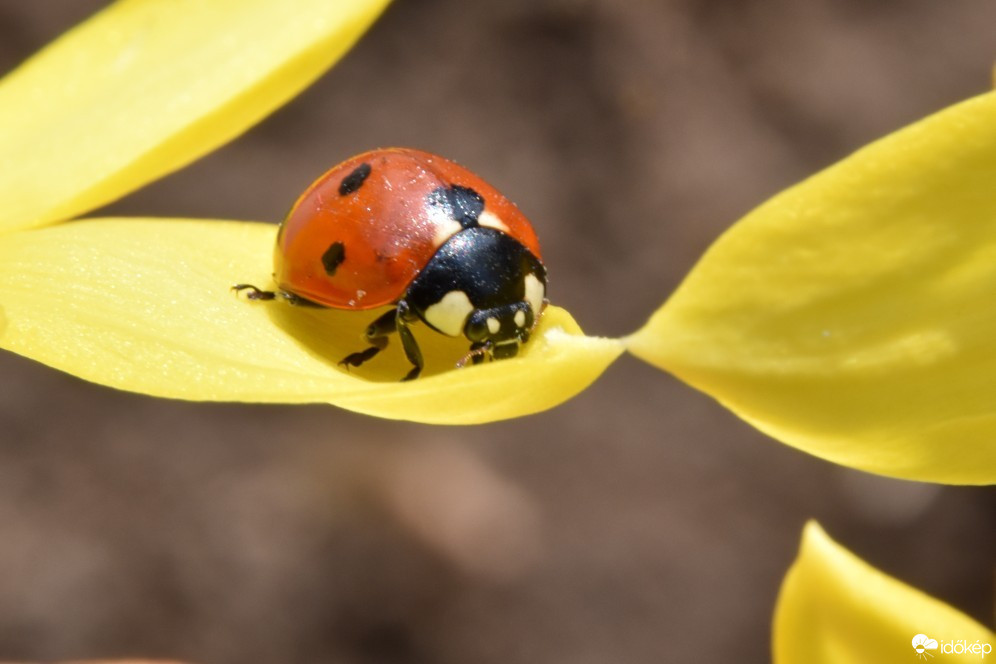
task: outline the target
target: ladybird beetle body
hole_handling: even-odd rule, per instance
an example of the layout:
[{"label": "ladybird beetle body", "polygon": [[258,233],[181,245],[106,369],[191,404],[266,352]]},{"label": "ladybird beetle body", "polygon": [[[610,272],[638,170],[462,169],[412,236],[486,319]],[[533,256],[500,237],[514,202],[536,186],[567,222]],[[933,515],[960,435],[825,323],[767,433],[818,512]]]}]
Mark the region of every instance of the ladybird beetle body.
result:
[{"label": "ladybird beetle body", "polygon": [[[289,301],[347,310],[366,310],[392,304],[394,308],[374,321],[365,332],[369,348],[345,357],[340,364],[358,367],[386,347],[389,335],[398,332],[405,354],[414,367],[404,380],[416,378],[423,367],[422,356],[408,326],[420,320],[441,334],[465,337],[471,342],[470,351],[460,364],[515,356],[539,320],[546,305],[546,273],[535,232],[520,210],[490,185],[456,163],[415,149],[378,149],[352,158],[329,170],[301,195],[280,227],[275,250],[275,278],[281,296]],[[276,294],[243,284],[237,290],[249,289],[250,299],[272,299]]]}]

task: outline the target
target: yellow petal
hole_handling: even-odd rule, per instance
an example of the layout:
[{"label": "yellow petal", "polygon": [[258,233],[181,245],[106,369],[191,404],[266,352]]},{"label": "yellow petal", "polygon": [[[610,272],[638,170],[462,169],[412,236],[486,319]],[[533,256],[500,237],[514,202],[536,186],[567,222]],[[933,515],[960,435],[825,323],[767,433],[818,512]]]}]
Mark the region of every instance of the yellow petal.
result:
[{"label": "yellow petal", "polygon": [[379,312],[346,312],[291,306],[282,302],[249,302],[229,291],[232,284],[247,282],[269,288],[276,226],[241,222],[100,219],[7,234],[0,245],[0,305],[8,323],[0,335],[0,346],[90,381],[151,395],[196,400],[283,402],[327,402],[357,411],[385,417],[435,423],[468,424],[508,418],[548,409],[584,389],[623,351],[620,341],[585,337],[565,311],[550,307],[534,337],[518,358],[455,371],[452,366],[467,351],[467,343],[414,327],[427,361],[426,377],[407,383],[398,382],[410,368],[395,340],[386,351],[352,374],[336,365],[343,356],[363,348],[362,331]]},{"label": "yellow petal", "polygon": [[[921,634],[937,642],[937,650],[926,649],[926,661],[961,661],[961,656],[983,661],[978,654],[957,653],[958,643],[996,647],[996,634],[949,606],[877,570],[831,540],[815,522],[810,522],[805,529],[800,553],[783,582],[774,618],[774,664],[857,664],[925,661],[917,658],[912,639]],[[954,654],[944,652],[950,645]]]},{"label": "yellow petal", "polygon": [[120,0],[50,45],[0,82],[0,230],[33,226],[66,219],[98,207],[184,165],[238,135],[300,91],[342,56],[387,4],[385,0]]},{"label": "yellow petal", "polygon": [[761,430],[789,444],[838,463],[898,477],[954,483],[996,483],[996,93],[989,93],[948,109],[869,146],[754,210],[716,242],[673,296],[629,342],[632,352],[708,393]]}]

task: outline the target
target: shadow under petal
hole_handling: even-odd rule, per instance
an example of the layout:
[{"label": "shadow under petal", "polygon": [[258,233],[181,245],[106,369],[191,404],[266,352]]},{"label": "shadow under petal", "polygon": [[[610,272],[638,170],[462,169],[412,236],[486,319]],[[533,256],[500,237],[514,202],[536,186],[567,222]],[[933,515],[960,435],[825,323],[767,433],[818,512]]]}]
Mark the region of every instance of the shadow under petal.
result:
[{"label": "shadow under petal", "polygon": [[[391,335],[386,348],[360,367],[346,367],[338,363],[350,354],[370,347],[364,338],[364,332],[368,325],[391,308],[387,307],[362,311],[352,311],[306,306],[295,306],[276,300],[252,304],[267,307],[267,312],[274,324],[284,330],[311,355],[339,371],[375,382],[396,382],[405,376],[411,368],[396,334]],[[468,351],[469,343],[464,337],[452,338],[433,331],[422,323],[410,326],[422,352],[426,364],[421,376],[429,376],[456,369],[456,362]]]}]

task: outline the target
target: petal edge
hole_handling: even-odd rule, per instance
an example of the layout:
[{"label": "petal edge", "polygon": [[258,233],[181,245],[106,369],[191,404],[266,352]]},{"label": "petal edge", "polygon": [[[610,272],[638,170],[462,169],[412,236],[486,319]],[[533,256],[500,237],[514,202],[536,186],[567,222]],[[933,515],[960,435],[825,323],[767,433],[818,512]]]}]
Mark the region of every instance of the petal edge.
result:
[{"label": "petal edge", "polygon": [[426,377],[407,383],[397,382],[409,369],[396,343],[352,375],[336,365],[338,360],[362,346],[362,330],[378,314],[292,307],[281,302],[245,302],[229,291],[230,285],[245,281],[268,287],[276,226],[267,224],[169,219],[94,219],[6,235],[0,247],[0,304],[9,324],[0,333],[0,347],[94,382],[149,395],[193,400],[304,403],[323,402],[381,417],[441,424],[473,424],[520,416],[551,408],[585,389],[623,350],[619,340],[585,337],[567,312],[550,306],[532,340],[518,358],[460,370],[449,370],[466,349],[466,343],[414,328],[427,361]]},{"label": "petal edge", "polygon": [[388,0],[290,0],[278,3],[261,0],[120,0],[57,39],[0,82],[0,231],[36,226],[71,218],[111,201],[190,162],[234,138],[294,96],[342,56],[386,6]]},{"label": "petal edge", "polygon": [[964,639],[973,644],[976,640],[996,646],[996,634],[950,606],[900,582],[867,564],[829,538],[818,524],[811,522],[806,525],[799,554],[786,576],[778,598],[773,624],[774,664],[862,664],[866,662],[889,662],[916,661],[911,639],[922,632],[944,643]]},{"label": "petal edge", "polygon": [[765,203],[736,224],[713,245],[675,293],[627,343],[631,352],[716,398],[742,418],[779,440],[831,461],[889,476],[958,484],[996,483],[996,352],[992,352],[996,326],[996,236],[996,92],[951,107],[875,143]]}]

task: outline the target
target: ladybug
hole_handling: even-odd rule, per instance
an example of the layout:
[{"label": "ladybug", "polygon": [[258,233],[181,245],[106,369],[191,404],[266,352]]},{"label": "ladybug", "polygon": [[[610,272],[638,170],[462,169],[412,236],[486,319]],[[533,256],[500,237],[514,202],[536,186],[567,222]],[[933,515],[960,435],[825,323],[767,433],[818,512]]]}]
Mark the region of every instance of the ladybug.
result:
[{"label": "ladybug", "polygon": [[339,365],[357,368],[387,347],[390,335],[397,333],[412,368],[403,380],[416,379],[424,366],[421,352],[409,327],[419,321],[439,333],[453,337],[464,336],[472,345],[457,366],[516,356],[541,317],[546,305],[546,273],[536,235],[529,221],[513,203],[479,177],[450,160],[415,149],[393,148],[372,150],[346,160],[325,173],[301,195],[279,228],[274,256],[276,291],[264,291],[246,283],[232,287],[256,301],[280,297],[293,304],[349,310],[368,310],[390,305],[391,309],[372,322],[363,334],[370,347],[346,356]]}]

